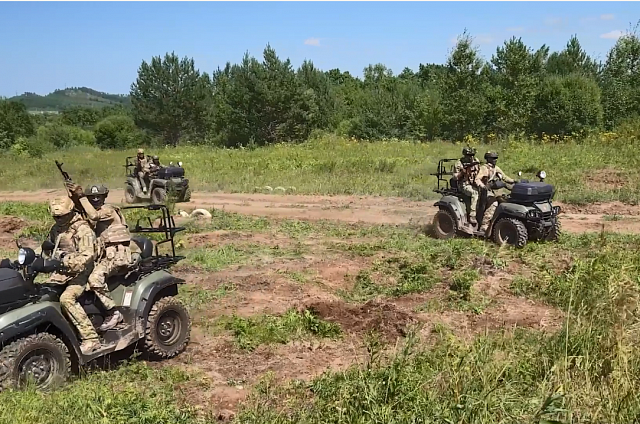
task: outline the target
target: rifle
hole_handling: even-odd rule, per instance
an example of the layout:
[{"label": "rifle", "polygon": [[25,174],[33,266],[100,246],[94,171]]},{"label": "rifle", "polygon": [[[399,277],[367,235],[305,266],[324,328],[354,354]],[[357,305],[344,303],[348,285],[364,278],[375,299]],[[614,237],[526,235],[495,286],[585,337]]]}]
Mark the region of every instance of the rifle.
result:
[{"label": "rifle", "polygon": [[[77,198],[71,194],[65,183],[64,186],[68,196],[71,198],[75,206],[75,209],[86,219],[86,213],[83,207]],[[73,181],[69,174],[61,168],[63,164],[55,160],[56,165],[62,175],[65,182],[73,182]]]}]

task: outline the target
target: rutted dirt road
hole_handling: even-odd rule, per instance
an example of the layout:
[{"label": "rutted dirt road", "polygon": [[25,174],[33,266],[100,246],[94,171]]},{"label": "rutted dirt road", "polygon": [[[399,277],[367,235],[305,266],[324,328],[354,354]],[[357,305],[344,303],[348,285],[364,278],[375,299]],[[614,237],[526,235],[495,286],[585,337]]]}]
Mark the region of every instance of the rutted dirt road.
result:
[{"label": "rutted dirt road", "polygon": [[[305,195],[253,194],[236,194],[199,192],[194,193],[190,202],[179,204],[179,208],[186,210],[198,208],[212,208],[249,215],[304,219],[322,219],[383,224],[425,224],[430,222],[436,210],[432,201],[413,201],[401,198],[365,196],[327,196]],[[603,229],[610,231],[632,233],[640,233],[640,206],[631,206],[618,203],[594,204],[581,207],[559,204],[563,210],[561,217],[564,231],[577,233],[599,231]],[[63,190],[41,190],[33,191],[0,192],[0,201],[43,202],[56,195],[64,194]],[[109,196],[109,201],[124,203],[124,194],[122,190],[112,190]]]}]

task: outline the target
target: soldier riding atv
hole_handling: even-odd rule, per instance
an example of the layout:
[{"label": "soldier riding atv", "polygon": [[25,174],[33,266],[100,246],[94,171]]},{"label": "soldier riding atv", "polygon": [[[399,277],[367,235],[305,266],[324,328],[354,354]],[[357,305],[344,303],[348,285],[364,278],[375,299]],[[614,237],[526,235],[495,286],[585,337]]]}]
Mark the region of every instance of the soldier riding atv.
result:
[{"label": "soldier riding atv", "polygon": [[[175,199],[178,202],[189,202],[191,197],[191,190],[189,186],[189,180],[184,177],[184,169],[182,166],[182,162],[178,162],[177,166],[171,162],[168,166],[161,166],[158,161],[147,156],[144,160],[149,166],[147,171],[138,169],[137,157],[127,157],[125,165],[126,171],[125,194],[125,199],[127,203],[132,204],[140,200],[149,200],[156,205],[165,203],[168,195]],[[149,179],[147,188],[147,183],[144,179]],[[140,178],[144,178],[142,182]]]},{"label": "soldier riding atv", "polygon": [[[553,185],[545,183],[546,173],[540,170],[537,175],[541,182],[530,182],[526,180],[516,181],[512,184],[507,184],[499,178],[489,181],[487,188],[493,191],[503,188],[510,189],[511,194],[503,196],[488,196],[488,190],[481,189],[475,218],[480,228],[486,227],[486,231],[479,231],[470,222],[470,197],[462,192],[453,169],[447,170],[445,164],[459,159],[441,159],[438,164],[437,172],[431,175],[437,176],[437,187],[434,191],[444,196],[433,205],[439,208],[433,219],[433,228],[436,238],[446,239],[461,235],[465,235],[492,239],[499,245],[508,244],[521,248],[530,240],[556,241],[560,234],[559,207],[551,204],[556,191]],[[491,205],[493,200],[499,203],[490,217],[484,216],[486,211]],[[490,220],[483,224],[483,218]]]},{"label": "soldier riding atv", "polygon": [[[185,229],[177,226],[165,205],[128,206],[121,209],[143,209],[162,212],[161,225],[154,229],[149,218],[149,227],[141,226],[139,219],[131,233],[164,233],[165,239],[154,244],[149,238],[133,235],[132,240],[136,247],[135,262],[126,275],[114,275],[107,280],[109,292],[124,317],[124,321],[114,328],[101,332],[100,328],[106,312],[93,291],[86,291],[77,299],[100,335],[103,348],[86,355],[80,350],[80,334],[60,307],[60,296],[66,287],[57,284],[33,283],[38,274],[57,272],[63,263],[55,258],[56,247],[47,239],[42,246],[43,253],[52,251],[52,255],[36,254],[34,250],[19,245],[18,260],[13,262],[4,258],[0,263],[0,390],[15,386],[22,387],[31,379],[39,389],[47,389],[68,378],[72,362],[81,365],[137,343],[151,356],[160,359],[172,358],[184,350],[190,338],[191,320],[186,307],[175,297],[178,293],[178,285],[185,281],[170,274],[167,268],[184,258],[175,254],[174,234]],[[157,248],[164,243],[170,244],[171,253],[161,255]]]}]

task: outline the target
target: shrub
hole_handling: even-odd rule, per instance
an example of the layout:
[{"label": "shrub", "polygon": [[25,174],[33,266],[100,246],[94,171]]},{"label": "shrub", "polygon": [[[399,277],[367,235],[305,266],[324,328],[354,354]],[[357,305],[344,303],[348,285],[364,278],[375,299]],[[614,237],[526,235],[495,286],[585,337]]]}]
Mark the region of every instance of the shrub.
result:
[{"label": "shrub", "polygon": [[95,132],[96,144],[102,149],[110,148],[121,149],[139,144],[141,137],[140,132],[135,125],[133,119],[128,116],[122,115],[113,115],[108,117],[97,123]]}]

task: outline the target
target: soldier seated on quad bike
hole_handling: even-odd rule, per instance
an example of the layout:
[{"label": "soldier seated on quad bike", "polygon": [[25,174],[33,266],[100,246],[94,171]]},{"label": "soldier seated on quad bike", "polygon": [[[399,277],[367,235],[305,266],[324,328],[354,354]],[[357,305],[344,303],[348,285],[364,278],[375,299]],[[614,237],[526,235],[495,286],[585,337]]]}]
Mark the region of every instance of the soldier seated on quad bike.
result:
[{"label": "soldier seated on quad bike", "polygon": [[153,177],[157,174],[158,170],[162,168],[163,166],[161,164],[157,155],[152,156],[152,161],[149,165],[150,173]]},{"label": "soldier seated on quad bike", "polygon": [[484,158],[487,163],[482,165],[475,179],[475,182],[478,187],[487,191],[487,197],[486,206],[479,231],[482,232],[486,232],[498,204],[498,199],[495,193],[490,187],[490,183],[497,181],[503,181],[509,184],[514,184],[516,181],[504,173],[496,164],[498,157],[497,152],[485,152]]},{"label": "soldier seated on quad bike", "polygon": [[149,175],[151,171],[151,165],[146,157],[145,158],[144,150],[141,148],[137,150],[136,167],[136,173],[140,182],[143,191],[146,195],[149,181]]},{"label": "soldier seated on quad bike", "polygon": [[457,180],[459,189],[461,192],[470,197],[470,204],[469,223],[475,227],[477,224],[476,216],[479,199],[479,191],[476,185],[475,180],[480,168],[478,159],[475,157],[476,149],[468,147],[462,149],[463,157],[455,163],[453,170],[453,177]]}]

